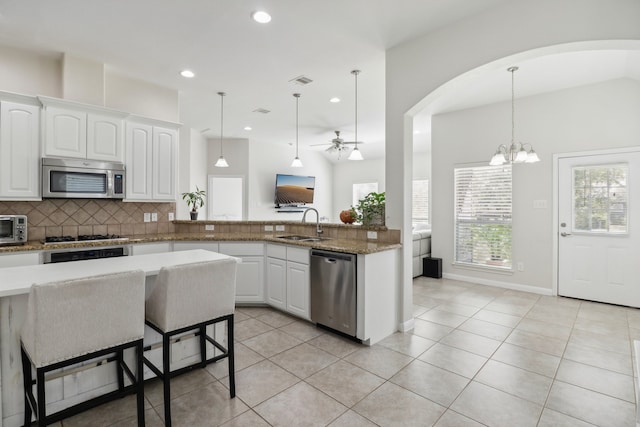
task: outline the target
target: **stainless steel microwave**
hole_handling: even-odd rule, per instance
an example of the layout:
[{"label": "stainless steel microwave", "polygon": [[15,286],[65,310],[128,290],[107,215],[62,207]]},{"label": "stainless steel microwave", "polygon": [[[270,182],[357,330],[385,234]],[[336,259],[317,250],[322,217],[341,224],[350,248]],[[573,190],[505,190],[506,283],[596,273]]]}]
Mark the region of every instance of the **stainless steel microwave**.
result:
[{"label": "stainless steel microwave", "polygon": [[27,226],[27,217],[24,215],[0,215],[0,245],[17,244],[22,244],[26,243],[28,237]]},{"label": "stainless steel microwave", "polygon": [[125,169],[124,164],[115,162],[106,162],[77,159],[42,158],[42,198],[90,198],[123,199],[125,194]]}]

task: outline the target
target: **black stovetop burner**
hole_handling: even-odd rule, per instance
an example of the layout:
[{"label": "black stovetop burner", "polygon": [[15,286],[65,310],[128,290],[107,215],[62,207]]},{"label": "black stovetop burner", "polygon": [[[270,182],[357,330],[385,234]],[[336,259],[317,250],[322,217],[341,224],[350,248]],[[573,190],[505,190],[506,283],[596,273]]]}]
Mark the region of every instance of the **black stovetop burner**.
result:
[{"label": "black stovetop burner", "polygon": [[80,235],[76,237],[72,236],[54,236],[46,237],[44,243],[62,243],[67,242],[86,241],[105,240],[109,240],[124,239],[117,235],[103,235],[99,234],[97,235]]}]

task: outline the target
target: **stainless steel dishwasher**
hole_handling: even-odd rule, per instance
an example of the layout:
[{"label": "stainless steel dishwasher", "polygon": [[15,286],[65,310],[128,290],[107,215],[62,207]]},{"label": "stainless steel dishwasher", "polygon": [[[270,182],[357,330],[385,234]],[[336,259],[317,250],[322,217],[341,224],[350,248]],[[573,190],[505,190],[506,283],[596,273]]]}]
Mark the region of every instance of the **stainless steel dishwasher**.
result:
[{"label": "stainless steel dishwasher", "polygon": [[311,293],[310,297],[311,309],[311,320],[316,323],[354,337],[356,333],[357,306],[356,301],[356,255],[352,254],[340,253],[313,249],[311,253],[310,268],[310,279]]}]

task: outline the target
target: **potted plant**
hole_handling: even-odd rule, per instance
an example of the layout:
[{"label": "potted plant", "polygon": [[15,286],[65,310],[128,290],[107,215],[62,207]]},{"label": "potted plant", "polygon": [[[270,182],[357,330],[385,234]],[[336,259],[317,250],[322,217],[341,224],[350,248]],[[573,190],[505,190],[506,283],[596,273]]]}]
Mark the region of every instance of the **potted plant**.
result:
[{"label": "potted plant", "polygon": [[206,194],[205,190],[200,190],[196,185],[196,191],[192,192],[188,192],[182,193],[182,198],[186,201],[187,205],[191,207],[190,216],[192,220],[197,220],[198,214],[197,208],[204,206],[204,199]]},{"label": "potted plant", "polygon": [[355,214],[356,220],[365,226],[381,225],[385,225],[385,207],[386,201],[384,192],[379,193],[371,192],[357,203],[359,204],[352,208],[352,210]]}]

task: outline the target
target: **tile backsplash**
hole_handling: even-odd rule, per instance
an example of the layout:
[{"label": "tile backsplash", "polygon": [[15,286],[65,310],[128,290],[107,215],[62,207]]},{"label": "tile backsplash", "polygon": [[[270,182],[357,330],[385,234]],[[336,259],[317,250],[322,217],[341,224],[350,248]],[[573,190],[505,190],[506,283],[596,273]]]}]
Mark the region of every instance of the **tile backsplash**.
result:
[{"label": "tile backsplash", "polygon": [[[113,234],[126,236],[133,235],[165,233],[175,232],[174,224],[168,220],[168,212],[175,212],[175,202],[151,203],[125,202],[113,200],[85,199],[49,199],[41,201],[0,201],[0,214],[14,214],[27,215],[28,219],[29,241],[42,240],[48,236],[95,234]],[[144,213],[157,213],[158,222],[144,222]]]}]

